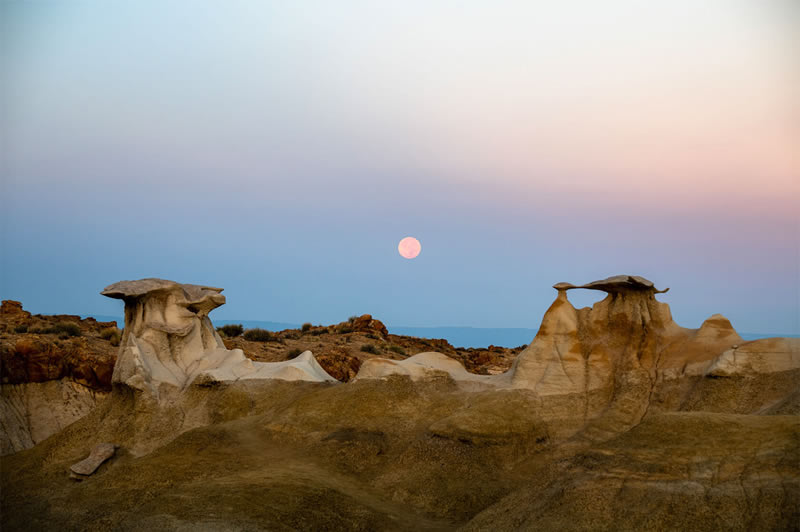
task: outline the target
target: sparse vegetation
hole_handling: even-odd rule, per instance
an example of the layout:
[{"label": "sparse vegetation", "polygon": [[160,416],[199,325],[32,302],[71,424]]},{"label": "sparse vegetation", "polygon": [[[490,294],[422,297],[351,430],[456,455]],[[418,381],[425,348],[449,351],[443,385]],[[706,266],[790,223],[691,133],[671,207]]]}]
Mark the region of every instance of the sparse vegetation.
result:
[{"label": "sparse vegetation", "polygon": [[122,332],[118,328],[114,327],[110,327],[104,329],[100,331],[100,337],[110,342],[112,346],[118,346],[121,341]]},{"label": "sparse vegetation", "polygon": [[26,333],[28,330],[28,325],[24,324],[20,325],[19,325],[14,328],[14,332],[19,334]]},{"label": "sparse vegetation", "polygon": [[102,329],[99,334],[99,336],[103,339],[108,340],[114,336],[114,335],[119,333],[119,330],[115,327],[110,327],[108,328]]},{"label": "sparse vegetation", "polygon": [[59,335],[60,338],[64,339],[70,337],[81,336],[82,333],[78,324],[71,322],[64,321],[49,327],[43,328],[34,328],[27,331],[34,334],[54,334]]},{"label": "sparse vegetation", "polygon": [[297,349],[293,349],[288,353],[287,357],[287,361],[295,358],[300,355],[303,351],[300,349],[295,348]]},{"label": "sparse vegetation", "polygon": [[337,332],[340,334],[346,334],[351,333],[353,332],[353,328],[346,325],[343,325],[338,328]]},{"label": "sparse vegetation", "polygon": [[303,323],[301,329],[302,332],[307,332],[313,327],[311,323],[309,322],[305,322],[307,323]]},{"label": "sparse vegetation", "polygon": [[391,345],[390,347],[389,345],[389,350],[396,353],[404,356],[407,354],[405,350],[401,347],[396,345]]},{"label": "sparse vegetation", "polygon": [[272,340],[273,336],[271,332],[261,328],[255,328],[244,331],[243,336],[246,340],[250,341],[265,342]]},{"label": "sparse vegetation", "polygon": [[327,328],[323,328],[319,329],[315,329],[311,331],[311,335],[317,336],[330,333],[330,330]]},{"label": "sparse vegetation", "polygon": [[348,317],[348,323],[352,323],[359,317],[355,315]]},{"label": "sparse vegetation", "polygon": [[365,352],[377,355],[380,354],[380,351],[375,345],[371,344],[365,344],[361,346],[360,351]]},{"label": "sparse vegetation", "polygon": [[67,337],[74,337],[81,336],[81,330],[78,324],[72,322],[68,322],[60,322],[53,327],[53,332],[61,335]]},{"label": "sparse vegetation", "polygon": [[242,324],[228,324],[217,328],[217,331],[226,337],[236,337],[242,335],[244,331]]}]

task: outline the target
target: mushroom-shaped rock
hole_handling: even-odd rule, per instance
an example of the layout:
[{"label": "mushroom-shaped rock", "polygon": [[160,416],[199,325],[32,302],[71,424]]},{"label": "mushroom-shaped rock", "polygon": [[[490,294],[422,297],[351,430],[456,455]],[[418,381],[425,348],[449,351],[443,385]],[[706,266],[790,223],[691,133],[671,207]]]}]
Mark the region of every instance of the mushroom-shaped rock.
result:
[{"label": "mushroom-shaped rock", "polygon": [[[684,329],[673,322],[668,304],[656,300],[655,295],[669,290],[658,290],[652,281],[636,275],[619,275],[581,285],[562,282],[553,285],[559,295],[546,313],[534,341],[519,355],[512,379],[513,386],[532,389],[541,395],[553,395],[601,390],[613,395],[615,386],[627,371],[655,371],[659,367],[684,367],[703,358],[708,361],[741,340],[727,319],[720,315],[711,316],[699,330]],[[580,288],[605,291],[609,295],[589,308],[575,309],[567,299],[567,291]]]},{"label": "mushroom-shaped rock", "polygon": [[[100,293],[105,296],[123,300],[125,304],[125,328],[111,383],[125,385],[158,396],[161,385],[184,389],[197,378],[207,372],[215,372],[211,380],[237,380],[243,378],[282,378],[277,363],[256,363],[246,358],[240,349],[228,350],[215,330],[208,316],[210,311],[226,302],[221,289],[203,285],[183,284],[163,279],[150,278],[134,281],[122,281],[109,286]],[[311,371],[305,372],[302,380],[328,381],[333,379],[318,366]]]},{"label": "mushroom-shaped rock", "polygon": [[670,289],[660,290],[656,289],[653,282],[641,276],[627,275],[617,275],[601,280],[595,281],[582,285],[575,285],[565,282],[558,283],[552,287],[560,291],[580,288],[604,291],[610,293],[617,293],[629,291],[651,291],[655,293],[665,293]]}]

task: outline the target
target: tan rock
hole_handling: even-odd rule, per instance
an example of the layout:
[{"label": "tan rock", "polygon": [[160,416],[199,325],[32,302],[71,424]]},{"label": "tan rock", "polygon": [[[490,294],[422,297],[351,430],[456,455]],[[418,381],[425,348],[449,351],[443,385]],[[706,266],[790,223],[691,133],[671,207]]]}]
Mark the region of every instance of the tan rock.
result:
[{"label": "tan rock", "polygon": [[93,447],[88,457],[83,460],[72,465],[70,469],[72,479],[80,480],[93,474],[103,463],[114,455],[117,447],[111,443],[99,443]]},{"label": "tan rock", "polygon": [[402,360],[395,360],[380,358],[373,358],[363,362],[355,380],[382,379],[394,375],[406,376],[414,380],[427,380],[442,377],[451,378],[463,388],[474,389],[482,389],[488,387],[499,387],[508,384],[508,379],[506,375],[478,375],[467,372],[463,365],[458,361],[441,353],[433,352],[424,352]]},{"label": "tan rock", "polygon": [[221,289],[202,285],[180,284],[172,281],[151,278],[134,281],[123,281],[107,287],[101,294],[125,301],[125,328],[112,381],[146,392],[156,398],[160,396],[160,388],[164,386],[183,390],[199,377],[207,381],[233,381],[241,379],[268,379],[334,381],[309,354],[285,363],[260,363],[247,359],[241,349],[227,350],[208,317],[210,311],[226,302]]},{"label": "tan rock", "polygon": [[768,338],[743,343],[722,353],[711,364],[705,374],[715,377],[749,376],[794,370],[800,368],[800,338]]}]

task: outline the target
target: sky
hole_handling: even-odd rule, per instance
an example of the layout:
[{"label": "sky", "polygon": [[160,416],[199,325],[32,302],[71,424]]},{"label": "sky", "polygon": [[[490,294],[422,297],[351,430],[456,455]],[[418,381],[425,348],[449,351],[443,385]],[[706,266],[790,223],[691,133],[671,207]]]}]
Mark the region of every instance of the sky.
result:
[{"label": "sky", "polygon": [[[668,2],[275,1],[107,1],[0,2],[0,298],[20,300],[32,312],[122,315],[121,303],[98,295],[104,286],[120,280],[156,277],[225,288],[228,302],[212,318],[332,323],[366,312],[393,326],[537,327],[556,293],[550,286],[559,281],[582,283],[618,274],[638,274],[653,280],[681,326],[696,328],[713,313],[723,313],[740,332],[800,334],[800,101],[800,7],[790,0],[676,0]],[[399,256],[396,245],[405,235],[419,238],[423,251],[412,261]],[[602,293],[574,291],[568,296],[578,307],[602,299]]]}]

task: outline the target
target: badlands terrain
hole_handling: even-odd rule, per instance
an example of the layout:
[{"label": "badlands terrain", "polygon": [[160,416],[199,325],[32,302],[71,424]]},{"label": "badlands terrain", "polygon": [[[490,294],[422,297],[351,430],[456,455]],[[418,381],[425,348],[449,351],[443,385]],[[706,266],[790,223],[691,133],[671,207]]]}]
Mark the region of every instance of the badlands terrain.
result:
[{"label": "badlands terrain", "polygon": [[[693,330],[676,325],[652,282],[640,277],[624,275],[578,286],[561,282],[532,343],[522,349],[459,350],[443,341],[390,336],[381,322],[365,315],[334,326],[282,331],[253,342],[235,333],[223,338],[213,327],[208,313],[225,302],[221,289],[154,279],[119,282],[102,292],[125,303],[125,328],[71,316],[31,316],[17,302],[4,302],[0,314],[0,355],[2,362],[2,441],[2,530],[796,530],[800,528],[800,339],[781,338],[743,342],[728,320],[717,313]],[[567,296],[574,289],[600,290],[607,296],[590,308],[574,309]],[[73,468],[102,443],[114,455],[80,474]]]}]

